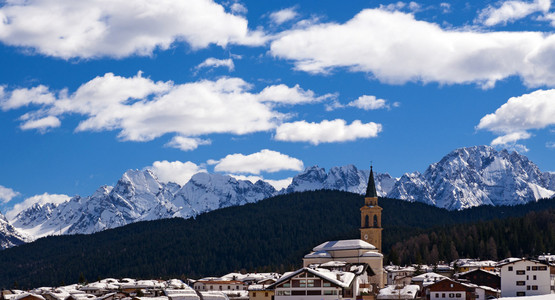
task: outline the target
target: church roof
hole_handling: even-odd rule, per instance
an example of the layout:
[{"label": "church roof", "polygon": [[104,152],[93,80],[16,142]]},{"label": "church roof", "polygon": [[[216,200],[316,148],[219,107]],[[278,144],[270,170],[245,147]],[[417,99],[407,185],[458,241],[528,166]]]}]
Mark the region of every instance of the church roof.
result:
[{"label": "church roof", "polygon": [[353,239],[351,240],[347,240],[329,241],[321,244],[316,247],[312,250],[316,252],[323,251],[351,250],[366,249],[371,250],[378,249],[373,245],[371,244],[359,239]]},{"label": "church roof", "polygon": [[367,189],[366,192],[365,197],[378,197],[377,194],[375,186],[375,182],[374,179],[372,166],[371,165]]}]

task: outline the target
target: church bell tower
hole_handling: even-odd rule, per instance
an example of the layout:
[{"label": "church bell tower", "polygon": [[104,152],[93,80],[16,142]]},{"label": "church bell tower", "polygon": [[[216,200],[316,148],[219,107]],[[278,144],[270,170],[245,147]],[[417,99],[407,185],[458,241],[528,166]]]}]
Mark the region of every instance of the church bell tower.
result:
[{"label": "church bell tower", "polygon": [[360,231],[362,240],[375,246],[381,254],[382,234],[381,218],[382,208],[378,204],[378,198],[375,185],[372,166],[371,165],[367,189],[365,196],[365,205],[360,209],[361,213],[361,226]]}]

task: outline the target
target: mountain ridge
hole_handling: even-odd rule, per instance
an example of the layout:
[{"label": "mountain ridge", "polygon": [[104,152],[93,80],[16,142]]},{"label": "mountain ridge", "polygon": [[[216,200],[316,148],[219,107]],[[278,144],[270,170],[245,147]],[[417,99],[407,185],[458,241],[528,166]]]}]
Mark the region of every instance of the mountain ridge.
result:
[{"label": "mountain ridge", "polygon": [[[47,235],[60,234],[91,233],[140,221],[178,217],[189,218],[205,212],[226,207],[253,203],[272,196],[297,192],[326,189],[364,194],[370,170],[359,170],[353,164],[340,167],[332,167],[328,172],[317,166],[309,167],[295,176],[288,187],[279,191],[266,182],[260,180],[254,183],[215,173],[197,173],[184,185],[160,182],[151,170],[127,170],[114,187],[102,186],[93,195],[86,197],[75,196],[68,201],[60,204],[49,203],[41,205],[36,204],[16,215],[8,224],[14,229],[9,233],[19,232],[17,236],[29,236],[28,240]],[[420,202],[451,210],[458,210],[483,205],[516,205],[551,197],[555,194],[555,173],[542,171],[525,156],[504,150],[498,151],[488,146],[476,146],[456,149],[428,167],[424,172],[406,173],[398,179],[386,173],[374,173],[378,196],[407,200],[411,202]]]}]

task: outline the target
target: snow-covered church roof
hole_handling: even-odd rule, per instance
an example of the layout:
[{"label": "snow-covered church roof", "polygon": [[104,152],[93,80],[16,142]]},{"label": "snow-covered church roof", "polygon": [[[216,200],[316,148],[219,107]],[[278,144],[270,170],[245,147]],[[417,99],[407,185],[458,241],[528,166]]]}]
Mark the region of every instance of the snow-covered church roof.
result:
[{"label": "snow-covered church roof", "polygon": [[373,250],[377,249],[375,246],[362,240],[358,239],[354,239],[350,240],[329,241],[321,244],[316,247],[312,250],[316,252],[325,251],[351,250],[357,250],[364,249]]}]

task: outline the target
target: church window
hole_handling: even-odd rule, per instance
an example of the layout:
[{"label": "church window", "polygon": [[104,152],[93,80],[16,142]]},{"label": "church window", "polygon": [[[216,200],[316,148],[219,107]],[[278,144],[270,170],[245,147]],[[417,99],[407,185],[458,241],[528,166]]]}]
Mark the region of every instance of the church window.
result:
[{"label": "church window", "polygon": [[370,227],[369,224],[369,217],[367,214],[365,217],[365,226],[366,228]]},{"label": "church window", "polygon": [[377,228],[378,228],[378,219],[377,215],[374,215],[374,227]]}]

